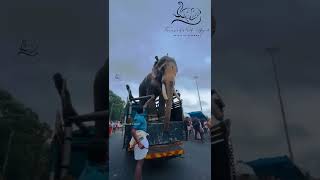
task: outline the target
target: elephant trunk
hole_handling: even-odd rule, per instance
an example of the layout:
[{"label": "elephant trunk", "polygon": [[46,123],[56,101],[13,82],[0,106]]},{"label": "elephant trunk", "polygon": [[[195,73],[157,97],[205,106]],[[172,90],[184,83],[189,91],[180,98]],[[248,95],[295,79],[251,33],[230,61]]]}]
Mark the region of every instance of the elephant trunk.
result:
[{"label": "elephant trunk", "polygon": [[171,111],[173,99],[173,92],[174,94],[173,90],[174,90],[173,84],[168,85],[166,84],[165,88],[167,97],[166,101],[165,105],[166,103],[165,112],[165,118],[164,122],[165,126],[165,130],[168,130],[169,128],[169,124],[171,117]]}]

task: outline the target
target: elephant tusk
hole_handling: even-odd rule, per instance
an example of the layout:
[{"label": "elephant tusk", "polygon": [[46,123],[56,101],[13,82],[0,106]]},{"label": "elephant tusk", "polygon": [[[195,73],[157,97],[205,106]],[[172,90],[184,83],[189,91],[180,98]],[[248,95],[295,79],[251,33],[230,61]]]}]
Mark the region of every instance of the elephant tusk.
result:
[{"label": "elephant tusk", "polygon": [[168,97],[166,91],[166,87],[164,83],[162,83],[162,93],[165,100],[168,100]]}]

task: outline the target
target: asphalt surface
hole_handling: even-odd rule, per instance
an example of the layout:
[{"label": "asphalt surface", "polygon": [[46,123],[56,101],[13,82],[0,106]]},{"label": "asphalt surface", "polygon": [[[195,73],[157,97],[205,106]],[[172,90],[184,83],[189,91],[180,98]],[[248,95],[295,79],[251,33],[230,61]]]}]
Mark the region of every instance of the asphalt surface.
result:
[{"label": "asphalt surface", "polygon": [[[143,180],[211,180],[211,153],[209,139],[207,136],[204,144],[197,140],[195,140],[193,135],[190,140],[184,142],[184,146],[185,154],[181,157],[176,158],[168,160],[145,160],[143,168]],[[109,168],[110,180],[134,180],[135,161],[132,154],[128,154],[122,147],[123,143],[123,138],[121,130],[111,135],[109,142],[109,149],[110,161]]]}]

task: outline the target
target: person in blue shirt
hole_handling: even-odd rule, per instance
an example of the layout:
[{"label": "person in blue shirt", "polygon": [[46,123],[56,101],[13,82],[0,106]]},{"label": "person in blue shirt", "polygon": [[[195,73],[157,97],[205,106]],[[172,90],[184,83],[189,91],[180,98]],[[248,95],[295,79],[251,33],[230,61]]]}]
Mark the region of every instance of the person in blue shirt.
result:
[{"label": "person in blue shirt", "polygon": [[137,108],[137,113],[134,118],[131,133],[136,143],[134,148],[134,152],[135,160],[137,160],[137,162],[135,172],[135,180],[142,180],[142,170],[144,159],[148,153],[149,143],[146,137],[147,135],[146,130],[147,132],[147,122],[145,116],[147,115],[144,113],[142,108]]},{"label": "person in blue shirt", "polygon": [[133,123],[133,127],[132,128],[136,130],[141,130],[146,132],[147,130],[146,114],[145,111],[144,113],[142,108],[138,108],[137,111],[136,115],[135,115]]}]

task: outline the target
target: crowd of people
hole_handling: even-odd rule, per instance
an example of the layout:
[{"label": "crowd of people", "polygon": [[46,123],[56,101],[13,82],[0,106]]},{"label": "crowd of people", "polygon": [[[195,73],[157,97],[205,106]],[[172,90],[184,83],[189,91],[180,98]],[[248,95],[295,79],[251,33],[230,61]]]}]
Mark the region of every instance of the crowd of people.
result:
[{"label": "crowd of people", "polygon": [[123,126],[121,122],[119,121],[109,121],[109,135],[113,134],[112,133],[112,132],[116,132],[118,130],[122,129]]},{"label": "crowd of people", "polygon": [[194,139],[197,140],[201,140],[203,143],[204,141],[204,136],[209,133],[208,122],[207,120],[199,120],[201,119],[194,117],[195,118],[191,118],[187,116],[184,121],[185,121],[186,134],[187,140],[189,139],[191,135],[194,135]]},{"label": "crowd of people", "polygon": [[[201,140],[203,143],[205,138],[205,135],[209,134],[209,121],[207,120],[200,120],[200,119],[195,117],[193,118],[192,118],[188,116],[184,119],[185,124],[185,128],[187,140],[190,139],[190,136],[194,135],[194,139],[197,140]],[[110,121],[109,124],[109,134],[111,135],[112,133],[122,129],[123,125],[120,121]]]}]

